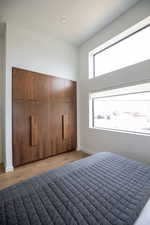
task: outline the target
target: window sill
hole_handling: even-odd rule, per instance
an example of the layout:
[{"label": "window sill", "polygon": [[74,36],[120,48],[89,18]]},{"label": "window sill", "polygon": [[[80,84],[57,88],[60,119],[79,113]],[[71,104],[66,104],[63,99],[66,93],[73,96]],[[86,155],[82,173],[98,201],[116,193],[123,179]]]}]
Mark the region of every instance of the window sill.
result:
[{"label": "window sill", "polygon": [[97,127],[89,127],[89,129],[95,130],[99,130],[112,132],[121,133],[134,135],[145,136],[150,137],[150,134],[138,132],[127,131],[123,130],[118,130],[109,128]]}]

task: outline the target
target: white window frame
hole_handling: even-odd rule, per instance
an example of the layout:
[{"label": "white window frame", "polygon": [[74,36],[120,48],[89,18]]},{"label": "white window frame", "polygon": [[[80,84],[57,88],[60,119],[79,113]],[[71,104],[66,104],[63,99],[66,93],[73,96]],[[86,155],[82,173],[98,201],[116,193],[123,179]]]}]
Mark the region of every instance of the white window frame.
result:
[{"label": "white window frame", "polygon": [[89,52],[89,79],[97,78],[98,77],[103,75],[105,74],[98,75],[100,76],[95,76],[94,65],[94,56],[99,53],[106,50],[106,49],[110,48],[116,44],[124,40],[138,32],[149,26],[150,26],[150,16],[135,25],[132,27],[123,32],[106,42],[93,50]]},{"label": "white window frame", "polygon": [[142,132],[131,131],[118,129],[107,128],[101,127],[94,127],[94,110],[93,106],[94,106],[93,102],[94,98],[100,97],[101,98],[106,97],[110,97],[122,95],[133,94],[139,93],[150,92],[150,80],[149,82],[142,84],[138,84],[126,87],[116,88],[114,89],[97,92],[90,93],[89,96],[89,128],[94,129],[101,130],[105,130],[124,133],[136,134],[141,135],[150,136],[150,134]]}]

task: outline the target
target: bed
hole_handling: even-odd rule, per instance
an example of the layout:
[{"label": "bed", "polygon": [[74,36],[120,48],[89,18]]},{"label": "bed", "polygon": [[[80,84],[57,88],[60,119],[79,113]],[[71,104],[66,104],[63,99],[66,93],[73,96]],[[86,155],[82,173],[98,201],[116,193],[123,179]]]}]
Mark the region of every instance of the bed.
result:
[{"label": "bed", "polygon": [[0,191],[0,225],[85,225],[148,225],[140,223],[140,220],[150,213],[147,213],[150,208],[150,204],[148,204],[150,196],[150,166],[147,166],[139,162],[128,159],[115,154],[103,152],[104,153],[99,153],[72,163],[24,181]]}]

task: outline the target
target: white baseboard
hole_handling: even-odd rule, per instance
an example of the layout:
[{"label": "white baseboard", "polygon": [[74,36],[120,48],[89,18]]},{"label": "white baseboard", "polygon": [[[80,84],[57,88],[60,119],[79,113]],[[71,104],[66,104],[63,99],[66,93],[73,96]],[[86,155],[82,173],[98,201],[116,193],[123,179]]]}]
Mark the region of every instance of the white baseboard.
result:
[{"label": "white baseboard", "polygon": [[95,154],[97,152],[93,152],[87,148],[85,148],[82,146],[80,146],[80,150],[78,150],[86,153],[90,155]]},{"label": "white baseboard", "polygon": [[13,172],[14,169],[13,166],[11,167],[5,167],[5,171],[6,173],[9,172]]},{"label": "white baseboard", "polygon": [[82,151],[80,149],[82,148],[79,146],[77,146],[76,151]]}]

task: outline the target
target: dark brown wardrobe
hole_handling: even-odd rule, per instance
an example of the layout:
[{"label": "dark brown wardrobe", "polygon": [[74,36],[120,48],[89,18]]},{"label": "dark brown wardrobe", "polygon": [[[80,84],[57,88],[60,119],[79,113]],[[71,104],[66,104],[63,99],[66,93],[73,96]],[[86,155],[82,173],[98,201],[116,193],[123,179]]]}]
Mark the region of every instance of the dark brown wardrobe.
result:
[{"label": "dark brown wardrobe", "polygon": [[13,68],[12,72],[13,88],[12,86],[13,94],[13,164],[15,167],[26,163],[41,159],[61,153],[71,151],[76,149],[77,136],[76,113],[76,82],[55,77],[41,74],[17,68]]}]

